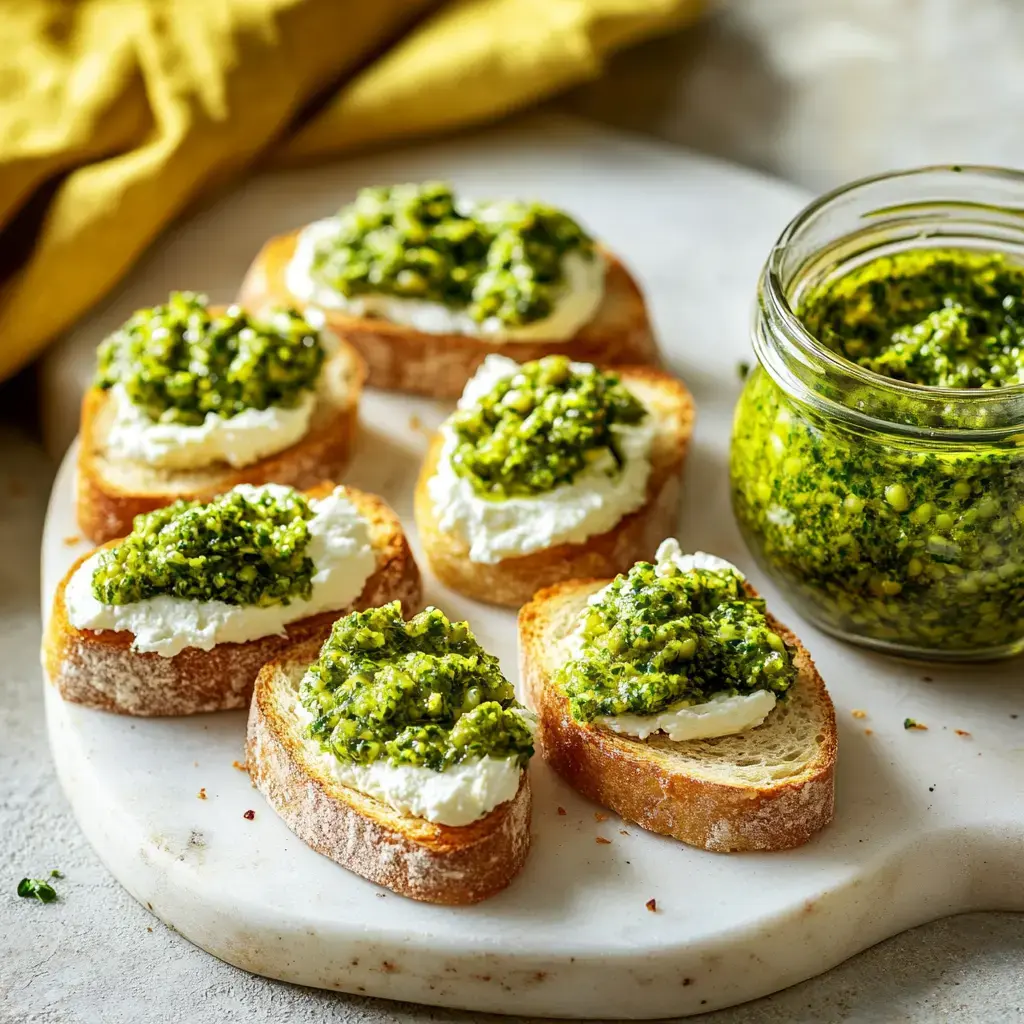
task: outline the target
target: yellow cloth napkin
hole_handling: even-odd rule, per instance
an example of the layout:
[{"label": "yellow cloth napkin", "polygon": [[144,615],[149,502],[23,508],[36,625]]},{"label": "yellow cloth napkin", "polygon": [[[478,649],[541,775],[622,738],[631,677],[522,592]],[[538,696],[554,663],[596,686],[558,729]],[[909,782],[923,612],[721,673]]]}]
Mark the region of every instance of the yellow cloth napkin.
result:
[{"label": "yellow cloth napkin", "polygon": [[631,42],[681,24],[696,15],[700,0],[332,0],[21,0],[5,4],[0,19],[0,379],[14,372],[118,282],[156,235],[182,210],[238,176],[255,160],[300,161],[401,137],[441,131],[495,117],[598,74],[606,55]]}]

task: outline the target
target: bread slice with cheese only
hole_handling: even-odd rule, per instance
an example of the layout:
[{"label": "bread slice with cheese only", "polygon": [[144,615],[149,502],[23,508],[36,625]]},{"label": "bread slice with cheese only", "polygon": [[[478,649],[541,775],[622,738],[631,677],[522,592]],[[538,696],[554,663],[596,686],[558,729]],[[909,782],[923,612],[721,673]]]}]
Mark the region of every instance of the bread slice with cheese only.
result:
[{"label": "bread slice with cheese only", "polygon": [[[300,641],[325,639],[339,614],[397,599],[410,612],[420,607],[422,579],[397,516],[380,498],[346,487],[342,491],[366,523],[374,562],[358,596],[344,607],[327,609],[288,623],[270,634],[240,642],[217,643],[208,650],[189,645],[171,656],[134,650],[135,635],[127,630],[77,628],[70,622],[66,597],[68,585],[79,569],[95,552],[81,557],[58,586],[44,636],[43,659],[48,677],[65,700],[108,711],[137,716],[184,715],[246,707],[259,669],[283,650]],[[304,493],[308,499],[323,499],[335,492],[335,484],[323,483]],[[103,549],[115,547],[119,542],[111,540]]]},{"label": "bread slice with cheese only", "polygon": [[305,737],[301,721],[294,715],[300,681],[319,652],[319,644],[306,642],[266,665],[258,675],[249,715],[246,751],[248,770],[256,786],[292,832],[319,853],[368,880],[409,898],[432,903],[456,905],[480,902],[507,887],[524,864],[530,845],[531,794],[528,771],[523,770],[515,796],[472,823],[458,826],[438,824],[396,810],[386,803],[341,783],[324,767],[324,759],[316,744]]},{"label": "bread slice with cheese only", "polygon": [[808,651],[792,632],[768,615],[767,624],[790,647],[797,676],[785,698],[778,701],[761,724],[742,733],[674,742],[662,731],[643,740],[573,718],[566,695],[556,683],[556,674],[572,653],[570,638],[590,597],[612,581],[606,579],[569,581],[542,591],[519,612],[520,666],[527,701],[538,714],[538,745],[547,763],[581,794],[644,828],[714,852],[785,850],[805,843],[832,819],[834,808],[834,772],[837,748],[836,722],[832,702]]},{"label": "bread slice with cheese only", "polygon": [[[458,333],[431,333],[379,317],[352,316],[339,309],[321,308],[328,328],[359,350],[368,368],[368,383],[374,387],[439,398],[456,398],[488,353],[501,352],[523,363],[553,354],[567,354],[577,361],[612,366],[639,364],[658,365],[660,360],[645,302],[639,286],[621,260],[605,248],[597,246],[606,263],[603,297],[592,318],[570,337],[558,339],[503,340]],[[303,303],[289,289],[285,275],[296,251],[300,230],[270,239],[261,250],[246,275],[239,293],[239,302],[253,310],[281,304],[302,307]]]},{"label": "bread slice with cheese only", "polygon": [[680,380],[654,368],[630,366],[613,369],[623,385],[643,404],[654,421],[654,433],[649,452],[650,470],[640,506],[620,518],[613,526],[577,542],[558,543],[529,553],[508,555],[495,562],[473,561],[468,539],[441,528],[436,506],[430,492],[430,480],[437,473],[445,441],[440,433],[431,440],[415,491],[415,518],[425,556],[437,578],[456,591],[483,602],[517,608],[530,599],[538,590],[564,580],[611,576],[628,569],[635,562],[652,556],[663,538],[675,532],[682,487],[682,474],[695,419],[695,407],[689,392]]},{"label": "bread slice with cheese only", "polygon": [[321,480],[339,478],[351,457],[357,433],[359,399],[367,371],[362,359],[350,345],[339,341],[325,359],[317,381],[312,412],[305,434],[286,447],[236,468],[221,460],[198,468],[182,469],[155,467],[136,459],[124,459],[111,451],[110,440],[117,413],[112,390],[91,387],[83,397],[77,466],[76,511],[79,528],[92,541],[98,544],[130,533],[135,516],[183,499],[207,500],[239,484],[280,483],[301,489],[311,487]]}]

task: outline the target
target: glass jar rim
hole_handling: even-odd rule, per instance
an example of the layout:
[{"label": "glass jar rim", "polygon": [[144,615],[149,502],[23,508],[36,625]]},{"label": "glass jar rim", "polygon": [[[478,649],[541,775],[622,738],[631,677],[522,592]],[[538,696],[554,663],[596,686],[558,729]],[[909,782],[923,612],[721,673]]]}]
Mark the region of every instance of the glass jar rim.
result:
[{"label": "glass jar rim", "polygon": [[[1005,409],[1008,404],[1019,407],[1019,415],[1010,415],[1011,423],[998,427],[975,428],[931,426],[929,432],[981,435],[991,431],[1004,432],[1007,426],[1024,427],[1024,382],[1000,388],[947,388],[902,381],[876,373],[849,360],[825,346],[806,328],[795,312],[784,281],[783,261],[805,227],[826,210],[850,195],[877,185],[945,173],[1005,181],[1020,189],[1022,206],[1015,213],[1021,218],[1021,241],[1024,245],[1024,172],[995,166],[963,164],[939,164],[888,172],[857,179],[823,194],[805,206],[785,227],[770,251],[761,278],[761,302],[775,321],[782,326],[788,340],[804,356],[812,359],[826,370],[846,379],[854,385],[895,398],[937,408],[954,403],[969,404],[975,409]],[[903,432],[915,432],[891,421],[851,408],[839,406],[851,418]],[[961,208],[992,209],[991,205],[980,202],[932,198],[935,205],[954,203]],[[918,204],[894,204],[872,211],[872,215],[891,214]]]}]

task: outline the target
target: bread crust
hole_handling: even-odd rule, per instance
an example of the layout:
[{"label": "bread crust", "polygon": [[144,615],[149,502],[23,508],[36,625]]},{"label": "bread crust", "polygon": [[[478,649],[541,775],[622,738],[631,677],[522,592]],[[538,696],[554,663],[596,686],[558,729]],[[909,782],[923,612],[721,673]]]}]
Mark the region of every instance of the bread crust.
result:
[{"label": "bread crust", "polygon": [[693,400],[682,381],[651,367],[623,367],[616,370],[622,380],[651,409],[659,424],[651,453],[652,468],[644,504],[638,510],[623,517],[612,529],[579,543],[566,543],[520,556],[506,558],[492,565],[469,561],[469,545],[452,534],[441,531],[427,484],[436,471],[443,440],[439,435],[432,439],[415,488],[414,513],[424,554],[434,574],[448,587],[482,602],[518,608],[542,588],[565,580],[610,576],[623,572],[639,560],[653,557],[660,541],[676,532],[676,520],[681,496],[682,474],[695,417]]},{"label": "bread crust", "polygon": [[[372,607],[397,599],[409,615],[421,606],[421,576],[399,522],[393,511],[378,497],[347,488],[348,495],[370,523],[370,533],[378,564],[357,599],[345,608],[327,611],[286,625],[284,634],[261,637],[244,643],[220,643],[208,651],[189,647],[170,658],[154,653],[132,652],[134,637],[130,631],[76,629],[68,620],[65,596],[68,581],[93,551],[79,558],[59,584],[44,636],[43,659],[47,674],[64,700],[111,712],[136,716],[176,716],[246,707],[251,696],[254,681],[261,666],[295,643],[308,641],[318,645],[326,638],[335,620],[348,611]],[[335,487],[329,482],[307,491],[309,498],[323,497]],[[102,546],[116,545],[116,539]]]},{"label": "bread crust", "polygon": [[249,775],[271,806],[298,837],[319,853],[372,882],[415,900],[452,905],[475,903],[503,890],[521,869],[530,845],[531,795],[528,772],[523,770],[517,795],[471,825],[456,827],[440,825],[399,813],[383,803],[337,782],[312,761],[304,741],[283,712],[282,688],[294,685],[319,652],[317,644],[300,644],[260,670],[249,715],[246,747]]},{"label": "bread crust", "polygon": [[[554,683],[552,657],[587,598],[610,580],[577,580],[544,590],[519,612],[520,670],[527,698],[539,715],[538,744],[549,765],[581,794],[650,831],[671,836],[690,845],[717,852],[782,850],[800,846],[831,821],[834,813],[834,773],[837,751],[835,712],[822,679],[802,641],[770,615],[771,627],[794,649],[802,700],[815,710],[807,728],[815,728],[813,756],[794,771],[767,784],[753,785],[743,781],[739,771],[733,781],[698,776],[673,763],[673,753],[712,748],[716,740],[673,742],[663,736],[643,741],[574,720],[567,699]],[[753,745],[760,730],[772,730],[772,716],[761,726],[745,734]]]},{"label": "bread crust", "polygon": [[[353,317],[336,310],[323,309],[328,327],[355,347],[367,362],[370,386],[438,398],[456,398],[486,356],[497,351],[523,362],[562,352],[579,361],[608,365],[660,365],[660,358],[644,300],[638,284],[618,257],[601,247],[607,262],[604,299],[592,319],[569,339],[502,342],[458,334],[430,334],[380,318]],[[286,286],[285,271],[295,251],[299,230],[272,238],[264,245],[248,271],[239,292],[239,302],[254,311],[270,305],[302,305]]]},{"label": "bread crust", "polygon": [[81,531],[96,545],[130,533],[134,516],[162,507],[180,498],[207,500],[239,484],[277,483],[305,489],[324,479],[338,479],[349,462],[357,435],[359,399],[367,368],[354,349],[342,342],[340,349],[326,359],[308,432],[293,445],[236,470],[223,462],[201,470],[154,470],[141,464],[118,462],[107,457],[104,441],[109,415],[110,392],[94,387],[83,396],[76,487],[76,516]]}]

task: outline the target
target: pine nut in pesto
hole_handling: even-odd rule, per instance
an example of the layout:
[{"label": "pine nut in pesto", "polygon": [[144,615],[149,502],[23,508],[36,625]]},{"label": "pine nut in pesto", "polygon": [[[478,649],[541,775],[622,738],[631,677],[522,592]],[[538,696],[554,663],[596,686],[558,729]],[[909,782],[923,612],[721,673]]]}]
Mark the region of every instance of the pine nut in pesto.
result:
[{"label": "pine nut in pesto", "polygon": [[437,303],[465,311],[478,323],[493,318],[508,326],[524,325],[550,316],[564,281],[563,260],[568,253],[577,253],[588,261],[596,258],[593,241],[568,214],[547,205],[510,200],[471,204],[460,200],[446,183],[432,182],[361,189],[354,202],[339,211],[337,232],[318,243],[311,272],[316,281],[347,297],[373,293]]},{"label": "pine nut in pesto", "polygon": [[[895,654],[968,660],[1012,655],[1024,649],[1024,231],[1010,209],[1001,219],[986,200],[987,190],[1014,188],[1024,203],[1024,176],[975,168],[957,172],[933,168],[860,182],[813,204],[785,230],[762,277],[753,337],[760,364],[749,377],[736,410],[730,464],[733,510],[750,549],[805,616],[827,631]],[[891,195],[905,197],[917,181],[929,201],[890,204]]]},{"label": "pine nut in pesto", "polygon": [[292,408],[316,386],[325,355],[319,333],[294,310],[278,309],[256,318],[235,305],[215,314],[208,309],[206,296],[188,292],[173,292],[165,304],[137,311],[122,327],[102,343],[98,349],[95,385],[105,390],[120,384],[133,404],[144,410],[152,422],[201,425],[209,412],[228,419],[247,409],[263,410],[271,406]]},{"label": "pine nut in pesto", "polygon": [[405,621],[398,601],[383,606],[350,614],[337,621],[316,662],[309,668],[300,685],[300,703],[315,717],[307,729],[309,737],[320,742],[321,748],[344,761],[366,765],[382,759],[393,765],[420,766],[439,771],[467,760],[488,757],[513,760],[524,767],[533,753],[532,733],[510,682],[503,675],[496,657],[483,650],[466,622],[452,622],[437,608],[428,608]]}]

